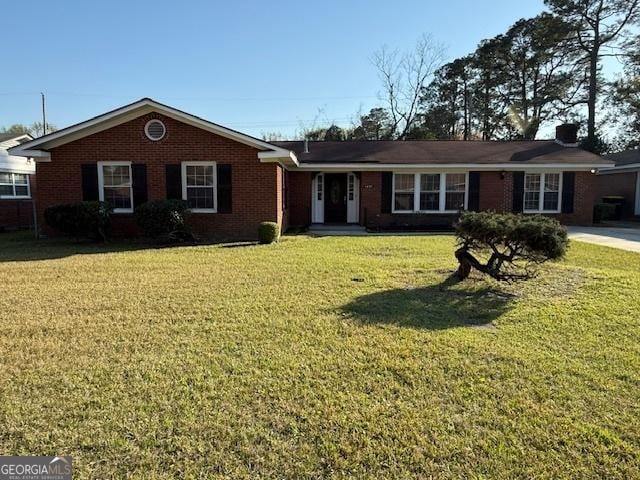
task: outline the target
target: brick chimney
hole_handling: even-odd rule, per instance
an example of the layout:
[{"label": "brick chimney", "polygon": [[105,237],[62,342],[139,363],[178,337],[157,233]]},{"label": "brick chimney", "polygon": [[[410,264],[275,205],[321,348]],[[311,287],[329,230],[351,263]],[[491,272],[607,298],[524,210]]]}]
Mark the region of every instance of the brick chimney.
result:
[{"label": "brick chimney", "polygon": [[578,137],[577,139],[578,130],[578,124],[563,124],[556,127],[556,142],[561,145],[567,147],[576,147],[578,143]]}]

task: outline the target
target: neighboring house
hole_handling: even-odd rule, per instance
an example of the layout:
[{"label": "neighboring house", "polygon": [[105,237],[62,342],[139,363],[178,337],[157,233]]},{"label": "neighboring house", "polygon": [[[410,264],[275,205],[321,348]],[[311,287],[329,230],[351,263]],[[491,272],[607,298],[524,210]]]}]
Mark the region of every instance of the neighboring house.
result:
[{"label": "neighboring house", "polygon": [[622,218],[629,218],[635,216],[640,216],[640,150],[636,149],[629,150],[604,156],[609,160],[616,162],[614,168],[606,168],[598,171],[597,182],[597,203],[608,197],[623,197],[623,203],[621,209],[621,214]]},{"label": "neighboring house", "polygon": [[32,192],[35,186],[34,178],[35,170],[35,162],[23,156],[10,155],[7,150],[20,144],[33,139],[29,134],[0,133],[0,230],[10,229],[25,228],[32,226],[33,219]]},{"label": "neighboring house", "polygon": [[567,223],[591,223],[594,198],[595,170],[613,163],[576,147],[576,126],[566,125],[558,128],[558,141],[479,142],[391,141],[335,142],[265,142],[148,99],[144,99],[13,148],[11,153],[36,158],[38,183],[38,216],[42,219],[44,209],[56,204],[86,200],[107,200],[114,208],[114,231],[122,235],[136,234],[133,208],[148,200],[170,198],[185,199],[191,208],[190,223],[198,234],[221,238],[254,238],[259,222],[276,221],[284,231],[290,226],[304,226],[313,223],[356,223],[372,228],[422,228],[450,225],[461,209],[547,213]]}]

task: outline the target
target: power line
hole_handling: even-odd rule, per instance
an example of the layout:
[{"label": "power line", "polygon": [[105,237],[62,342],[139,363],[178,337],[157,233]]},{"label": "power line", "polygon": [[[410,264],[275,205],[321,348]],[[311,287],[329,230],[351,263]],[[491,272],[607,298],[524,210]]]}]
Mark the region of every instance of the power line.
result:
[{"label": "power line", "polygon": [[[191,97],[171,96],[163,96],[163,98],[178,100],[198,100],[221,101],[250,101],[254,102],[261,101],[307,101],[340,100],[371,99],[379,97],[375,95],[346,95],[344,96],[286,97],[231,97],[227,96],[223,97],[195,96]],[[98,93],[87,93],[47,91],[47,96],[70,97],[84,97],[107,98],[130,99],[140,98],[140,95],[114,95]],[[1,96],[24,96],[39,95],[41,92],[0,92]]]}]

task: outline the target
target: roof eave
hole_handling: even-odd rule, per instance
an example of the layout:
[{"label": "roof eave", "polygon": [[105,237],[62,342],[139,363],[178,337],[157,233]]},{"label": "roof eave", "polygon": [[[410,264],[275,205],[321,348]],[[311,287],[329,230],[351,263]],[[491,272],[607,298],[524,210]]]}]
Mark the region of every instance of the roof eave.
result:
[{"label": "roof eave", "polygon": [[278,148],[278,150],[259,152],[258,157],[261,163],[278,163],[286,167],[291,168],[296,168],[300,166],[298,159],[294,152],[284,149]]},{"label": "roof eave", "polygon": [[582,163],[519,163],[521,164],[509,163],[483,164],[476,163],[452,164],[454,163],[431,164],[391,163],[386,164],[382,163],[372,163],[368,164],[360,163],[301,163],[298,168],[301,170],[324,171],[338,170],[343,171],[383,171],[406,170],[459,170],[492,171],[498,170],[513,171],[531,170],[536,171],[541,170],[588,171],[611,167],[611,163],[600,163],[596,164]]},{"label": "roof eave", "polygon": [[262,150],[282,152],[287,151],[264,141],[208,121],[201,118],[155,101],[151,99],[145,98],[120,108],[66,128],[24,143],[10,149],[13,155],[29,156],[24,152],[31,151],[46,151],[50,149],[107,129],[131,120],[147,113],[156,112],[182,122],[252,147]]}]

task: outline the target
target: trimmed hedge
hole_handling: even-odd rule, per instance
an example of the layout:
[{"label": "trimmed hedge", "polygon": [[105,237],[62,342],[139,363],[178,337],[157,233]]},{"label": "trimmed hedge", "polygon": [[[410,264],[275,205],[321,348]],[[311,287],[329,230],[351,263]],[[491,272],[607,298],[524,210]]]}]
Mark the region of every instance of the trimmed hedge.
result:
[{"label": "trimmed hedge", "polygon": [[258,232],[258,237],[259,243],[264,244],[270,244],[278,241],[280,236],[280,229],[278,224],[274,222],[263,222],[259,225]]},{"label": "trimmed hedge", "polygon": [[106,241],[109,235],[111,224],[111,216],[112,208],[108,203],[97,201],[83,201],[78,203],[56,205],[45,209],[44,216],[46,223],[51,227],[64,234],[79,238],[86,238],[92,240]]},{"label": "trimmed hedge", "polygon": [[156,239],[161,239],[167,241],[189,241],[194,239],[185,221],[185,213],[187,210],[187,202],[180,200],[157,200],[144,203],[137,207],[135,211],[136,222],[142,231],[144,236]]}]

